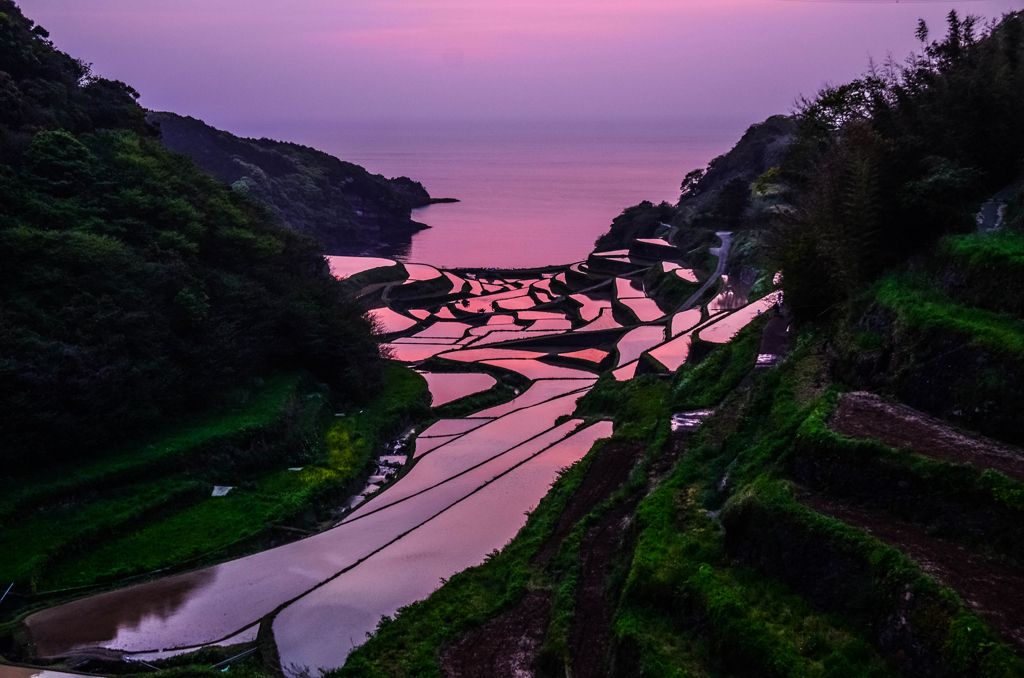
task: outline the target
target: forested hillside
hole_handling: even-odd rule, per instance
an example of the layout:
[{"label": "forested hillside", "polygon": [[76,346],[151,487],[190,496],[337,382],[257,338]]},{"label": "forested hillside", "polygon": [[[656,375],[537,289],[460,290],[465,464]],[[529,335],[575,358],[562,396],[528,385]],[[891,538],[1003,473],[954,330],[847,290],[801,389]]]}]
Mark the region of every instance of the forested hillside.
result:
[{"label": "forested hillside", "polygon": [[598,249],[613,250],[625,247],[635,238],[649,238],[674,232],[676,236],[695,243],[701,236],[693,237],[696,232],[705,234],[720,230],[765,228],[769,223],[775,208],[783,198],[778,185],[773,182],[797,135],[797,121],[791,116],[776,115],[750,127],[730,151],[713,159],[706,167],[690,171],[682,180],[680,200],[674,205],[645,202],[627,209],[613,221],[608,232],[600,236],[595,243]]},{"label": "forested hillside", "polygon": [[[770,261],[783,272],[788,303],[797,319],[829,324],[839,374],[852,385],[883,391],[928,412],[1015,443],[1024,442],[1019,414],[1024,398],[1020,375],[1024,374],[1024,334],[1020,261],[1024,255],[1019,227],[1020,177],[1024,167],[1024,24],[1016,13],[988,25],[952,12],[944,39],[928,42],[929,29],[922,21],[917,33],[925,48],[902,64],[884,63],[857,81],[825,89],[799,106],[799,139],[776,177],[791,197],[791,208],[779,214],[765,240]],[[978,216],[983,204],[999,191],[1011,193],[1018,187],[996,232],[980,232]]]},{"label": "forested hillside", "polygon": [[214,404],[225,390],[276,370],[307,370],[347,398],[368,398],[381,380],[381,364],[369,324],[329,274],[318,242],[284,227],[273,214],[250,197],[205,174],[188,159],[161,148],[131,87],[93,75],[87,65],[55,49],[43,28],[33,25],[10,0],[0,0],[0,369],[0,457],[7,475],[55,461],[78,460],[180,415]]},{"label": "forested hillside", "polygon": [[405,177],[391,179],[371,174],[361,167],[308,147],[274,140],[240,138],[190,117],[153,112],[146,119],[159,129],[161,143],[170,150],[189,156],[203,169],[231,185],[234,190],[251,195],[266,204],[291,228],[316,238],[323,243],[327,254],[389,254],[409,246],[412,233],[427,227],[411,219],[411,209],[435,202],[421,184]]},{"label": "forested hillside", "polygon": [[[625,210],[597,246],[612,250],[637,237],[666,237],[687,252],[714,240],[714,231],[733,231],[728,273],[782,271],[789,308],[798,320],[829,324],[837,368],[852,385],[886,391],[926,411],[1018,443],[1024,439],[1015,414],[1024,403],[1020,334],[1019,228],[1024,200],[1024,69],[1021,64],[1022,27],[1017,14],[984,25],[979,18],[950,13],[944,37],[933,41],[924,22],[917,28],[922,50],[904,60],[876,64],[861,78],[802,99],[791,117],[776,116],[751,127],[731,151],[686,176],[678,205],[645,203]],[[978,230],[991,229],[998,217],[1002,226],[994,236]]]}]

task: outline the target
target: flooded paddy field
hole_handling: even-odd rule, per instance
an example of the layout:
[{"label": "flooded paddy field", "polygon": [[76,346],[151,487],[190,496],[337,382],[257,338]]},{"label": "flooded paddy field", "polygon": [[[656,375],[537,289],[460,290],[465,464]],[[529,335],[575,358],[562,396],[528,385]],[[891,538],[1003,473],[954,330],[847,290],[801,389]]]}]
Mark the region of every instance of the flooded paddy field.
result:
[{"label": "flooded paddy field", "polygon": [[[644,274],[652,268],[696,282],[693,268],[666,243],[652,241],[550,271],[444,271],[428,265],[405,264],[406,277],[373,287],[367,302],[387,356],[416,369],[426,379],[435,408],[491,390],[509,372],[530,383],[507,400],[455,418],[432,419],[384,452],[365,489],[349,502],[332,528],[282,546],[210,567],[84,598],[35,613],[26,620],[39,657],[70,657],[96,652],[155,658],[210,645],[253,641],[259,628],[271,631],[284,666],[336,667],[383,617],[433,592],[443,579],[477,563],[512,539],[562,470],[585,456],[595,441],[612,435],[612,422],[585,423],[572,417],[578,400],[603,376],[625,381],[640,372],[670,374],[686,363],[694,336],[708,342],[724,342],[776,302],[775,295],[748,302],[749,287],[725,277],[719,293],[705,306],[695,303],[671,309],[645,291]],[[394,261],[331,257],[331,271],[353,283]],[[725,269],[724,262],[705,282],[705,290]],[[719,251],[727,256],[728,233]]]}]

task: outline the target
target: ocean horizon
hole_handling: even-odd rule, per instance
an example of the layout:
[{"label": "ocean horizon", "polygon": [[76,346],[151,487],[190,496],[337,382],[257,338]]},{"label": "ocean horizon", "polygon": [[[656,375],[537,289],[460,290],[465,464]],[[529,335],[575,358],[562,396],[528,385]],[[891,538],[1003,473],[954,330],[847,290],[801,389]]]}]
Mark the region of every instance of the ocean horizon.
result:
[{"label": "ocean horizon", "polygon": [[236,125],[236,133],[261,136],[308,145],[387,177],[406,176],[422,183],[434,198],[457,198],[459,203],[433,205],[413,211],[413,218],[431,227],[414,235],[410,249],[398,255],[400,260],[451,268],[464,267],[520,268],[569,263],[586,258],[595,240],[623,210],[644,200],[677,202],[682,177],[732,148],[749,124],[734,120],[710,121],[631,120],[579,121],[550,120],[480,121],[389,120]]}]

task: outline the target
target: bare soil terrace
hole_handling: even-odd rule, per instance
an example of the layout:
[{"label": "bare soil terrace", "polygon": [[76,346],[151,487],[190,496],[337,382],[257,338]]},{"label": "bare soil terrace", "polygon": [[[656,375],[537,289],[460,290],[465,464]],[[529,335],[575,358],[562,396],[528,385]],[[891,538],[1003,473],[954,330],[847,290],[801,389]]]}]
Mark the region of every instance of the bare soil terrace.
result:
[{"label": "bare soil terrace", "polygon": [[891,403],[872,393],[855,392],[844,395],[830,423],[830,427],[837,432],[859,439],[874,439],[896,448],[908,448],[920,454],[957,463],[968,463],[981,468],[992,468],[1018,480],[1024,480],[1024,450],[988,439],[964,434],[942,421],[924,414],[904,405]]},{"label": "bare soil terrace", "polygon": [[931,537],[914,526],[897,522],[881,514],[853,508],[821,495],[808,493],[800,497],[801,502],[818,512],[867,531],[880,540],[896,548],[912,558],[925,570],[941,582],[955,591],[987,621],[998,634],[1020,651],[1024,651],[1024,624],[1019,613],[1024,607],[1024,576],[956,544]]}]

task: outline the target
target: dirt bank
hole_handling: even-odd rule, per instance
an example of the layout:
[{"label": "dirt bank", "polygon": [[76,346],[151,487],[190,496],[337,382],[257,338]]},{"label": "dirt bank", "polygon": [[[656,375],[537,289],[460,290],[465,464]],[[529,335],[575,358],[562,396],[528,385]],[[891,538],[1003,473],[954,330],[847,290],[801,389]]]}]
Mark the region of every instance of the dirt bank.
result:
[{"label": "dirt bank", "polygon": [[637,504],[635,500],[615,507],[588,531],[580,547],[579,578],[575,612],[570,631],[570,642],[573,678],[600,678],[605,675],[605,667],[611,637],[610,626],[614,605],[609,604],[607,586],[611,565],[619,548],[626,521]]},{"label": "dirt bank", "polygon": [[1019,613],[1024,607],[1024,576],[953,543],[931,537],[912,525],[896,522],[881,514],[848,507],[830,498],[808,493],[800,497],[801,502],[819,512],[865,530],[880,540],[900,550],[912,558],[937,579],[955,591],[987,621],[997,633],[1020,652],[1024,652],[1024,624]]},{"label": "dirt bank", "polygon": [[643,447],[637,442],[615,442],[605,446],[591,465],[583,481],[560,516],[556,528],[534,558],[533,564],[542,567],[556,554],[562,542],[580,520],[602,501],[609,497],[628,477],[631,470],[643,452]]},{"label": "dirt bank", "polygon": [[464,635],[453,644],[441,649],[439,664],[444,675],[452,677],[468,677],[489,676],[495,678],[520,678],[533,675],[532,667],[550,619],[550,593],[541,591],[530,591],[516,606],[492,619],[479,628]]},{"label": "dirt bank", "polygon": [[835,431],[858,439],[874,439],[896,448],[909,448],[920,454],[957,463],[968,463],[981,468],[992,468],[1018,480],[1024,480],[1024,450],[978,436],[969,436],[954,429],[946,423],[903,405],[891,403],[872,393],[855,392],[844,395],[829,425]]},{"label": "dirt bank", "polygon": [[[551,593],[532,590],[515,606],[441,650],[439,661],[443,674],[449,678],[474,678],[480,676],[517,677],[533,675],[532,669],[551,617]],[[609,610],[605,600],[606,567],[617,547],[621,523],[633,508],[624,504],[614,509],[589,531],[581,547],[579,598],[573,627],[570,632],[573,658],[573,677],[601,676],[608,637]],[[561,514],[554,530],[533,560],[533,565],[542,568],[554,557],[562,543],[579,521],[621,486],[643,452],[643,446],[634,442],[614,442],[601,448],[580,485]]]}]

